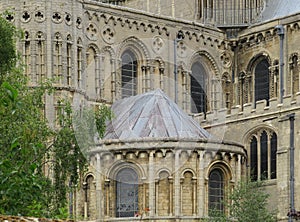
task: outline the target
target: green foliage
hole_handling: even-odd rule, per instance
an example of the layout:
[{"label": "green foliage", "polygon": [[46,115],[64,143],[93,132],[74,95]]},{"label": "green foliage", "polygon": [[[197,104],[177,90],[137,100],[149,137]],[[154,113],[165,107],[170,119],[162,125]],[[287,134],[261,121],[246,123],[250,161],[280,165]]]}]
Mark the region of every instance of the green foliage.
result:
[{"label": "green foliage", "polygon": [[[0,17],[0,130],[1,134],[0,139],[0,214],[21,215],[40,217],[64,218],[68,217],[67,206],[67,194],[73,190],[78,184],[80,176],[86,166],[87,161],[77,140],[83,139],[80,133],[76,133],[76,129],[88,132],[90,137],[94,139],[98,128],[99,135],[103,135],[105,128],[105,120],[111,116],[109,108],[86,110],[89,117],[88,122],[84,119],[74,121],[74,117],[80,115],[73,111],[70,103],[65,103],[62,107],[59,117],[60,127],[57,131],[51,130],[44,116],[44,103],[45,93],[52,93],[51,81],[43,83],[38,87],[28,87],[27,79],[16,65],[18,57],[15,48],[15,37],[17,33],[16,29],[4,19]],[[51,167],[53,171],[53,178],[47,178],[47,171]],[[96,122],[97,127],[88,128],[91,121]],[[75,129],[73,121],[78,123]]]},{"label": "green foliage", "polygon": [[101,106],[98,110],[93,107],[86,107],[79,110],[73,110],[69,101],[61,100],[59,108],[59,116],[58,121],[60,125],[60,129],[57,131],[52,149],[54,162],[54,187],[55,185],[54,193],[53,210],[57,215],[63,207],[66,206],[67,200],[67,193],[73,191],[74,186],[78,184],[80,176],[85,170],[87,166],[87,158],[86,153],[93,144],[96,136],[98,134],[102,137],[105,130],[105,121],[111,118],[112,114],[109,108],[105,106]]},{"label": "green foliage", "polygon": [[[0,45],[0,83],[2,83],[2,79],[4,75],[5,75],[14,68],[17,60],[17,54],[15,48],[15,37],[16,37],[18,33],[16,29],[11,23],[7,22],[4,18],[0,17],[0,40],[1,38]],[[7,12],[3,15],[5,16],[10,13]]]},{"label": "green foliage", "polygon": [[217,211],[212,211],[209,221],[220,222],[232,221],[243,222],[255,222],[253,221],[276,222],[276,216],[275,212],[271,212],[267,209],[268,199],[269,195],[264,191],[264,185],[262,181],[248,181],[241,181],[233,190],[229,195],[228,200],[225,204],[230,216],[229,217],[224,214]]}]

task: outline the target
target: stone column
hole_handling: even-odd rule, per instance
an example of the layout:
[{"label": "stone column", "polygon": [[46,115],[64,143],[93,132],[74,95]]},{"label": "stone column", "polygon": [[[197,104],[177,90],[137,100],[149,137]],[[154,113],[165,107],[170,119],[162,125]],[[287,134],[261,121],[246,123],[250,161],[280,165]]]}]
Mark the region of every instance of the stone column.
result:
[{"label": "stone column", "polygon": [[193,198],[193,202],[192,209],[193,207],[192,212],[193,216],[196,216],[197,211],[196,209],[197,199],[196,201],[197,197],[197,179],[198,178],[194,177],[192,179]]},{"label": "stone column", "polygon": [[103,213],[102,198],[103,200],[102,193],[102,186],[101,169],[101,158],[99,154],[96,154],[96,169],[95,173],[96,185],[96,209],[98,209],[98,211],[96,213],[96,218],[100,218],[99,219],[103,218]]},{"label": "stone column", "polygon": [[153,217],[156,211],[155,206],[155,187],[154,170],[155,170],[154,165],[154,151],[150,151],[149,156],[149,179],[148,184],[149,182],[149,199],[150,217]]},{"label": "stone column", "polygon": [[204,217],[205,205],[205,174],[204,176],[205,163],[204,156],[205,152],[204,151],[200,151],[198,152],[199,158],[199,173],[198,178],[199,176],[198,191],[198,214],[200,217]]},{"label": "stone column", "polygon": [[175,171],[174,175],[175,175],[174,181],[174,185],[175,193],[174,198],[175,216],[180,216],[180,174],[179,170],[180,162],[180,150],[176,150],[175,153],[175,159],[174,163],[175,163],[174,169]]},{"label": "stone column", "polygon": [[172,216],[174,211],[173,206],[174,208],[173,199],[173,177],[171,176],[168,178],[169,182],[169,187],[170,185],[169,189],[169,193],[170,191],[169,196],[169,206],[170,204],[169,209],[169,216]]}]

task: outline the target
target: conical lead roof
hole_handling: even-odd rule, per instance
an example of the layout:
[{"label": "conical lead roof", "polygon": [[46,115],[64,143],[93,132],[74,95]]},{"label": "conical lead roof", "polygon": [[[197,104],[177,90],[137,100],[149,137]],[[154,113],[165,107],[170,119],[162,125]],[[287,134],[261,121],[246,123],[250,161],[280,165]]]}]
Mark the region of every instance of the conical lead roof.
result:
[{"label": "conical lead roof", "polygon": [[151,137],[158,138],[197,138],[206,139],[211,135],[205,130],[194,120],[184,112],[170,99],[159,89],[154,91],[120,100],[113,104],[112,109],[115,117],[108,125],[104,139],[128,139],[151,138]]}]

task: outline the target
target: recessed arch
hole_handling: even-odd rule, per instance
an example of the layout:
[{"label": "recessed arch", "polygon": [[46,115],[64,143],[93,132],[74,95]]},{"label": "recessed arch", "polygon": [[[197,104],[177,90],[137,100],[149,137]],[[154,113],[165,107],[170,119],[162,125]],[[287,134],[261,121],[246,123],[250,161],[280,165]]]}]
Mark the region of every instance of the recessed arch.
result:
[{"label": "recessed arch", "polygon": [[[114,179],[116,178],[116,174],[120,169],[125,168],[130,168],[134,169],[138,173],[140,180],[141,180],[147,177],[146,176],[144,169],[137,163],[133,161],[125,161],[127,162],[121,161],[116,161],[109,169],[106,174],[106,178],[109,179]],[[140,181],[138,182],[142,183],[142,181]]]}]

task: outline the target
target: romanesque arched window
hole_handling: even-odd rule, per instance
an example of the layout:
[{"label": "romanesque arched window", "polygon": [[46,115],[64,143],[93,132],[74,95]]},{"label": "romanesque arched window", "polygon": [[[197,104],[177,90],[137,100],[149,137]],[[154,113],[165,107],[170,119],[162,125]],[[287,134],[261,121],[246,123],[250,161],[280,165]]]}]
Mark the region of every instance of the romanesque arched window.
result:
[{"label": "romanesque arched window", "polygon": [[260,180],[275,179],[276,177],[276,172],[277,150],[277,134],[269,130],[263,130],[253,134],[250,140],[250,171],[251,179],[255,181],[255,180],[262,179]]},{"label": "romanesque arched window", "polygon": [[270,95],[269,90],[270,86],[269,75],[269,67],[270,67],[269,63],[267,59],[263,59],[256,65],[254,70],[255,82],[255,102],[261,100],[266,100],[268,106]]},{"label": "romanesque arched window", "polygon": [[130,51],[128,50],[123,53],[121,58],[122,60],[121,80],[122,92],[122,98],[133,96],[137,94],[137,61],[135,55]]},{"label": "romanesque arched window", "polygon": [[209,208],[210,212],[212,211],[216,211],[223,212],[224,210],[224,185],[225,187],[224,172],[219,169],[214,169],[210,172],[209,177],[209,185],[208,189],[209,195],[208,193]]},{"label": "romanesque arched window", "polygon": [[190,81],[191,89],[191,112],[194,113],[199,113],[201,112],[205,114],[207,110],[207,96],[206,92],[207,88],[207,74],[203,66],[200,62],[197,62],[192,65],[191,83]]},{"label": "romanesque arched window", "polygon": [[116,179],[116,217],[134,217],[137,212],[138,214],[138,175],[135,170],[134,170],[130,168],[125,168],[120,170],[117,174]]}]

